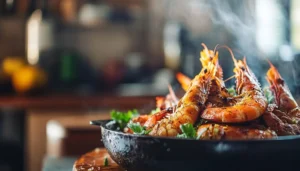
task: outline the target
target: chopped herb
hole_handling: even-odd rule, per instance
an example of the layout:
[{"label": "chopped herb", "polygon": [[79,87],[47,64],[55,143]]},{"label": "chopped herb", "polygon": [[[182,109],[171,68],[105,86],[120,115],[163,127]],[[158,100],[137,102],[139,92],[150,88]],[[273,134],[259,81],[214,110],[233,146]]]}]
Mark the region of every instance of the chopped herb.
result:
[{"label": "chopped herb", "polygon": [[134,117],[135,117],[139,115],[137,110],[130,110],[126,112],[122,112],[114,110],[110,113],[112,119],[118,123],[121,130],[125,128],[128,122]]},{"label": "chopped herb", "polygon": [[293,125],[294,124],[298,124],[298,122],[294,117],[292,120]]},{"label": "chopped herb", "polygon": [[274,99],[274,98],[271,91],[270,91],[268,87],[264,87],[263,90],[264,94],[267,99],[268,103],[272,103]]},{"label": "chopped herb", "polygon": [[109,158],[105,157],[104,162],[104,166],[108,166],[109,164],[108,159]]},{"label": "chopped herb", "polygon": [[218,127],[214,127],[213,133],[215,134],[213,135],[218,135],[220,131]]},{"label": "chopped herb", "polygon": [[134,132],[134,134],[142,135],[146,135],[150,133],[152,131],[150,130],[146,130],[146,127],[141,126],[140,123],[131,123],[133,122],[129,123],[127,126]]},{"label": "chopped herb", "polygon": [[155,110],[152,110],[150,114],[153,114],[157,113],[161,111],[160,108],[156,108]]},{"label": "chopped herb", "polygon": [[147,135],[153,130],[151,129],[147,130],[146,130],[144,134],[145,135]]},{"label": "chopped herb", "polygon": [[178,134],[177,137],[180,138],[188,138],[195,139],[197,138],[196,133],[196,131],[192,124],[187,123],[187,124],[180,125],[180,128],[182,132],[182,134]]},{"label": "chopped herb", "polygon": [[232,87],[227,89],[228,93],[232,96],[236,96],[236,91],[234,87],[232,85]]}]

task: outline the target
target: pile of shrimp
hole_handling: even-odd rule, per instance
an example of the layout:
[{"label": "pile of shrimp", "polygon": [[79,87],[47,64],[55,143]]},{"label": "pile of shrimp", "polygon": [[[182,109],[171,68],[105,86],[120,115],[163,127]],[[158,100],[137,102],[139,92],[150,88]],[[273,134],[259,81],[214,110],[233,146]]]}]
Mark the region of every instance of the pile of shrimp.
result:
[{"label": "pile of shrimp", "polygon": [[144,115],[131,119],[131,122],[138,122],[148,130],[150,136],[163,136],[174,137],[182,133],[180,127],[183,124],[191,124],[196,128],[196,132],[198,139],[214,140],[261,139],[275,138],[278,136],[300,134],[300,111],[298,105],[289,90],[283,79],[276,68],[269,61],[270,67],[266,74],[266,78],[269,84],[269,88],[274,96],[274,101],[269,104],[257,78],[247,64],[246,59],[241,60],[237,60],[234,56],[230,48],[223,46],[227,48],[231,54],[234,65],[233,71],[235,79],[235,94],[229,93],[224,81],[222,68],[219,64],[219,53],[216,49],[212,50],[208,49],[205,44],[201,45],[205,48],[200,53],[200,61],[202,68],[200,72],[194,78],[190,78],[179,72],[176,76],[185,93],[180,99],[176,96],[171,87],[169,87],[170,93],[165,97],[157,97],[157,107],[161,110],[154,114]]}]

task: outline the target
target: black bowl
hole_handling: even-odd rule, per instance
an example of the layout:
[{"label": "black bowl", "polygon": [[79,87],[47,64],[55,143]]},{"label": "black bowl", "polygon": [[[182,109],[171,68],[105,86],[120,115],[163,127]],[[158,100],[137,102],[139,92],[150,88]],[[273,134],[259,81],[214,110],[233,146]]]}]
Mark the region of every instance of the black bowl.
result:
[{"label": "black bowl", "polygon": [[201,170],[205,171],[210,170],[250,170],[254,171],[259,170],[275,170],[300,169],[300,136],[285,136],[274,139],[260,140],[237,140],[233,141],[225,140],[218,141],[212,140],[198,140],[161,137],[143,136],[131,134],[127,134],[114,130],[115,125],[111,124],[110,120],[91,121],[91,125],[96,125],[101,126],[102,140],[111,157],[122,167],[127,170],[147,171],[168,170]]}]

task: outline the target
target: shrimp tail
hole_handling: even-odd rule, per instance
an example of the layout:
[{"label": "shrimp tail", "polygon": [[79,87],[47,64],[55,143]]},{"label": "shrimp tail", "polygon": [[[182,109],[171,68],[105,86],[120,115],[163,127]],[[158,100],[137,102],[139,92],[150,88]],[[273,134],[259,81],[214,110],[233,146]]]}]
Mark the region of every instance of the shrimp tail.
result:
[{"label": "shrimp tail", "polygon": [[176,77],[178,81],[181,85],[182,88],[186,91],[187,91],[189,87],[192,80],[190,80],[192,79],[182,73],[181,74],[180,72],[176,74]]}]

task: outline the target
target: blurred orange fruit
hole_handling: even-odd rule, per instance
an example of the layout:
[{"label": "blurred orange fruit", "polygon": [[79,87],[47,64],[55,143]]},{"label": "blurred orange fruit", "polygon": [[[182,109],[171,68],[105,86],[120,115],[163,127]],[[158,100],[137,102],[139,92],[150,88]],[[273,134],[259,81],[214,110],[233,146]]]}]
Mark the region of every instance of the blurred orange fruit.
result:
[{"label": "blurred orange fruit", "polygon": [[3,60],[2,67],[4,74],[7,74],[8,76],[12,76],[14,72],[18,71],[18,70],[24,66],[25,66],[25,62],[22,58],[18,57],[7,57]]},{"label": "blurred orange fruit", "polygon": [[12,78],[12,83],[14,88],[17,93],[26,93],[31,91],[35,89],[41,88],[45,85],[47,81],[47,77],[45,72],[41,69],[37,67],[33,66],[25,66],[13,73]]}]

